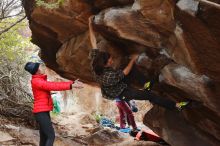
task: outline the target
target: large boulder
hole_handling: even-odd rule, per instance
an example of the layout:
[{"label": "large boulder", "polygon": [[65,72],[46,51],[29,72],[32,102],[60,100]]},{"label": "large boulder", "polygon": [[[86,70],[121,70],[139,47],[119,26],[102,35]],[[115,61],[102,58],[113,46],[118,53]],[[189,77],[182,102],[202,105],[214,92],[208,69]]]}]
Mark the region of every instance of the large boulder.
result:
[{"label": "large boulder", "polygon": [[169,98],[176,101],[189,100],[193,101],[189,108],[180,112],[166,110],[160,107],[155,106],[150,112],[145,115],[144,123],[151,128],[171,145],[185,146],[186,145],[211,146],[220,145],[220,108],[219,93],[220,85],[220,19],[219,0],[201,1],[187,0],[187,3],[182,0],[177,1],[167,0],[95,0],[70,0],[66,1],[59,8],[51,9],[47,9],[36,5],[34,0],[23,0],[23,2],[32,32],[32,42],[41,48],[41,58],[45,61],[46,65],[65,78],[72,79],[78,78],[92,85],[96,84],[92,76],[92,72],[90,67],[89,52],[91,49],[88,32],[88,17],[95,14],[93,24],[98,37],[98,47],[111,53],[115,62],[114,67],[117,68],[125,65],[128,60],[128,55],[135,53],[140,53],[141,55],[136,63],[135,71],[132,72],[131,78],[135,86],[142,86],[143,78],[137,74],[137,72],[143,75],[147,78],[153,78],[159,81],[153,89],[158,94],[165,98]]}]

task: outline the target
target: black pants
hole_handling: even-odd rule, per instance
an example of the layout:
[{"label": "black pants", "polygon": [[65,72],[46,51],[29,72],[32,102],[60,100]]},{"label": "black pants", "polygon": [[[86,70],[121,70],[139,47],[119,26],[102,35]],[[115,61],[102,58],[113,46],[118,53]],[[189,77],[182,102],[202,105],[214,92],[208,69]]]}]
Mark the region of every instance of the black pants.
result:
[{"label": "black pants", "polygon": [[55,138],[55,134],[52,124],[51,119],[49,113],[50,112],[42,112],[34,114],[35,117],[38,124],[39,124],[40,128],[39,132],[40,134],[40,142],[39,146],[53,146],[53,145]]},{"label": "black pants", "polygon": [[140,90],[129,87],[128,87],[121,93],[120,97],[123,101],[123,97],[125,97],[124,101],[125,100],[133,100],[131,99],[138,100],[148,100],[153,103],[163,107],[171,110],[176,109],[176,103],[174,101],[160,97],[153,93],[149,91]]}]

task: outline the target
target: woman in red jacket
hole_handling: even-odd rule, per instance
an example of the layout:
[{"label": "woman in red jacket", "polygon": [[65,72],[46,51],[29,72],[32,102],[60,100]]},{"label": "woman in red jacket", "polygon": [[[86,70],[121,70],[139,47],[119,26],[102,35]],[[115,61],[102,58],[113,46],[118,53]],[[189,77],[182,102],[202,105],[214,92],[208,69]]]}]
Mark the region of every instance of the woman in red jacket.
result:
[{"label": "woman in red jacket", "polygon": [[50,91],[55,91],[70,90],[73,88],[71,87],[78,88],[82,88],[82,84],[83,83],[79,82],[74,83],[73,81],[65,82],[51,82],[47,81],[47,75],[43,74],[45,73],[45,66],[39,63],[28,62],[25,66],[25,70],[32,74],[32,78],[31,83],[34,99],[33,112],[36,119],[40,127],[40,146],[53,146],[53,144],[55,137],[55,133],[52,124],[49,112],[53,110],[53,102],[52,100]]}]

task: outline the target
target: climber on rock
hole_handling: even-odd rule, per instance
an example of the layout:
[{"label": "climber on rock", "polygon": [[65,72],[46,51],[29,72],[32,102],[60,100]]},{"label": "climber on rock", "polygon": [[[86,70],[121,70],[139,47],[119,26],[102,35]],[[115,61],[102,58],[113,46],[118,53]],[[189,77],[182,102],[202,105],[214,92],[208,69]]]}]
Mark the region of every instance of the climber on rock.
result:
[{"label": "climber on rock", "polygon": [[[94,72],[96,81],[100,84],[103,97],[108,97],[106,98],[113,99],[118,98],[125,101],[134,99],[135,100],[148,100],[153,103],[163,107],[167,109],[173,110],[177,109],[179,110],[181,109],[189,103],[187,102],[181,102],[177,103],[171,100],[158,96],[155,94],[149,91],[143,90],[139,90],[131,87],[127,84],[124,82],[124,78],[129,74],[138,56],[137,54],[131,55],[131,59],[126,67],[122,70],[116,70],[112,68],[113,61],[112,56],[107,52],[103,52],[98,50],[96,39],[93,28],[92,23],[94,16],[89,17],[89,29],[90,41],[93,49],[91,50],[90,55],[90,56],[92,60],[92,69]],[[131,110],[126,102],[124,102],[120,107],[129,117],[130,122],[134,123],[132,124],[133,130],[137,129],[134,119],[134,117]]]},{"label": "climber on rock", "polygon": [[31,85],[34,98],[33,109],[33,113],[37,122],[39,125],[40,129],[39,134],[40,132],[40,146],[53,146],[54,141],[55,137],[55,133],[52,124],[49,112],[53,110],[53,102],[52,100],[50,91],[55,91],[70,90],[73,88],[82,88],[83,84],[82,83],[78,81],[76,82],[72,81],[66,82],[51,82],[47,81],[47,76],[45,75],[45,71],[46,67],[44,64],[40,63],[29,62],[25,65],[24,69],[29,72],[32,76]]}]

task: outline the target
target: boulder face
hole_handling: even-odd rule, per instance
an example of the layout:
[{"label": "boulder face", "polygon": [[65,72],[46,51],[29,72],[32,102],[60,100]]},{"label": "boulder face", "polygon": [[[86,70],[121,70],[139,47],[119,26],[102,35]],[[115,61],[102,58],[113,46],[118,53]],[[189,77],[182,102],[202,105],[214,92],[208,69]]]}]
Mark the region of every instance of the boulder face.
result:
[{"label": "boulder face", "polygon": [[96,84],[92,75],[90,66],[89,53],[91,46],[89,41],[88,26],[88,18],[92,15],[96,15],[93,23],[98,39],[98,48],[110,52],[113,56],[115,68],[123,66],[128,62],[128,56],[133,53],[139,53],[141,54],[137,61],[134,70],[131,74],[132,85],[138,86],[142,86],[143,78],[138,78],[137,71],[143,75],[148,79],[156,79],[157,82],[152,91],[164,97],[177,101],[188,100],[192,101],[188,108],[180,112],[166,110],[155,105],[146,115],[143,122],[152,129],[171,145],[187,146],[215,146],[220,145],[220,100],[218,99],[220,96],[220,27],[220,0],[199,1],[187,0],[187,4],[182,0],[177,1],[167,0],[79,0],[66,0],[63,5],[55,9],[47,9],[36,5],[34,0],[23,0],[23,4],[27,15],[32,33],[32,42],[39,46],[41,50],[40,56],[48,66],[64,77],[70,79],[80,78],[81,80],[90,84]]}]

